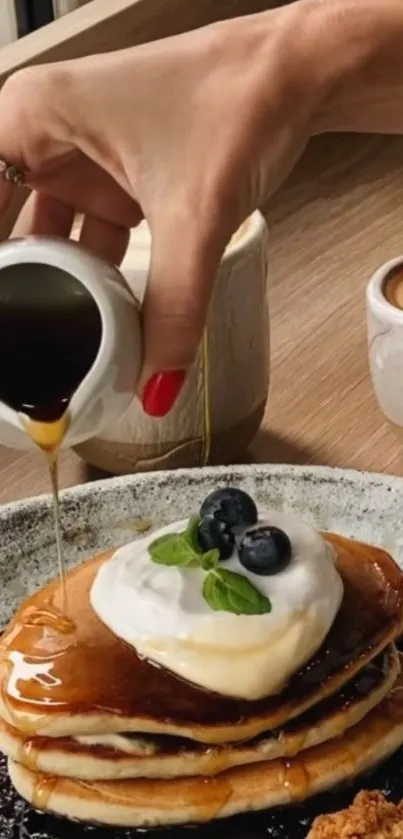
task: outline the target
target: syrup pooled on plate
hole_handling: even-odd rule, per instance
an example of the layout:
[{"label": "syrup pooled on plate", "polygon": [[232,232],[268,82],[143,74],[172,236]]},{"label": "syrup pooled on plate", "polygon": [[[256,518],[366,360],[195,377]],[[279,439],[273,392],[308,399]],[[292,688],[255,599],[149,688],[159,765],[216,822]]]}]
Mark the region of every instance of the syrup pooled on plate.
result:
[{"label": "syrup pooled on plate", "polygon": [[64,570],[58,492],[58,451],[70,424],[68,408],[70,400],[94,362],[100,345],[102,330],[101,316],[97,304],[84,286],[68,273],[48,265],[33,263],[4,267],[0,273],[0,357],[7,360],[2,365],[0,377],[0,400],[20,414],[27,434],[46,456],[49,470],[53,500],[56,542],[60,577],[64,580]]}]

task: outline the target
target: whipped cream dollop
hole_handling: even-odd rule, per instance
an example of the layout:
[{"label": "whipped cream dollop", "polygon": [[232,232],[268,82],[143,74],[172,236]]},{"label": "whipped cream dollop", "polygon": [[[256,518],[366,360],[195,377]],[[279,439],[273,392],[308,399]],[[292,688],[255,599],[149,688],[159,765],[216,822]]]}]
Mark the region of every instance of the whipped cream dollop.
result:
[{"label": "whipped cream dollop", "polygon": [[261,576],[247,570],[240,564],[236,548],[230,559],[222,563],[224,568],[245,576],[271,603],[271,611],[265,614],[243,615],[213,610],[203,598],[202,589],[205,573],[202,569],[160,565],[151,560],[148,546],[159,536],[185,530],[189,520],[179,521],[122,547],[98,569],[90,594],[91,604],[99,619],[117,636],[129,644],[141,655],[202,688],[225,695],[253,700],[280,692],[290,677],[319,649],[335,618],[343,598],[343,584],[334,562],[334,550],[315,529],[292,515],[271,511],[260,512],[257,526],[270,525],[282,529],[291,540],[292,558],[288,566],[277,574]]}]

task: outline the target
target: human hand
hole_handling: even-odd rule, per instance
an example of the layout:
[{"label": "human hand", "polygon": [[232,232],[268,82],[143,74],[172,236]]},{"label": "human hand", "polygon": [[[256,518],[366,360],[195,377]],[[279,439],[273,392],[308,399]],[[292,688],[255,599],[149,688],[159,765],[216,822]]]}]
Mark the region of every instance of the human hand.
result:
[{"label": "human hand", "polygon": [[[216,270],[230,236],[254,209],[262,205],[283,180],[304,148],[323,89],[310,56],[314,27],[307,25],[309,1],[258,15],[217,24],[187,34],[124,51],[20,71],[6,82],[0,94],[0,157],[28,171],[27,183],[34,191],[15,228],[19,235],[34,233],[68,236],[76,211],[85,214],[81,242],[115,263],[122,261],[130,231],[144,214],[152,231],[151,270],[143,309],[145,352],[139,391],[146,411],[158,416],[170,409],[201,339]],[[11,195],[11,185],[0,183],[0,213],[5,207]]]}]

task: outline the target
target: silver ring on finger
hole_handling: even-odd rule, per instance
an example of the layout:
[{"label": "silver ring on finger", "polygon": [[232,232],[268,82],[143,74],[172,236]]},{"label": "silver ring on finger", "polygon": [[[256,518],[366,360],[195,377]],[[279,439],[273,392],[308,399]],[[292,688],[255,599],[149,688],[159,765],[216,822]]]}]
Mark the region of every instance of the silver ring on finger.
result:
[{"label": "silver ring on finger", "polygon": [[0,158],[0,175],[2,175],[5,180],[10,182],[17,186],[24,186],[26,179],[26,173],[21,169],[14,165],[9,163],[3,159]]}]

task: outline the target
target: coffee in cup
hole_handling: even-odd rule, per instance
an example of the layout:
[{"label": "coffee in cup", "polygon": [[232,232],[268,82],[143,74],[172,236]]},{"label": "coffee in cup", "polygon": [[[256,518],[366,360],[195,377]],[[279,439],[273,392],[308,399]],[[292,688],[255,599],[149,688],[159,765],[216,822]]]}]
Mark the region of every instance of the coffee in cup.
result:
[{"label": "coffee in cup", "polygon": [[369,282],[366,295],[369,361],[373,385],[378,402],[383,413],[396,425],[403,426],[403,256],[390,261],[378,269]]}]

